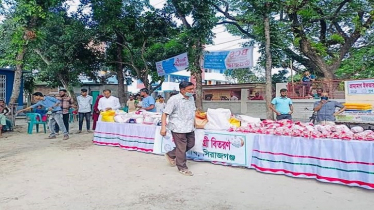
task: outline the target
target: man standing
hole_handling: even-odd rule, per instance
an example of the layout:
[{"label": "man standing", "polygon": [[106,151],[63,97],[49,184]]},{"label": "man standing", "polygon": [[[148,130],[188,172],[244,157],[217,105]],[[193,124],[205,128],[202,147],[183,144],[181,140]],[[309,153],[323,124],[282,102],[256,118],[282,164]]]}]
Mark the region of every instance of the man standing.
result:
[{"label": "man standing", "polygon": [[140,108],[150,112],[156,112],[155,101],[155,99],[151,96],[149,94],[149,90],[146,88],[144,88],[140,90],[140,94],[143,98],[141,106],[139,105],[138,104],[137,108]]},{"label": "man standing", "polygon": [[316,90],[316,94],[313,94],[313,98],[316,99],[320,99],[322,95],[323,91],[321,88],[319,88]]},{"label": "man standing", "polygon": [[[335,125],[335,116],[338,115],[343,112],[346,108],[345,106],[344,106],[340,103],[336,101],[330,101],[328,97],[328,93],[324,92],[321,96],[321,100],[314,103],[314,107],[313,111],[317,113],[317,117],[316,120],[319,124],[326,125]],[[336,112],[336,107],[340,107],[340,110]]]},{"label": "man standing", "polygon": [[[74,100],[68,95],[66,90],[65,89],[61,89],[60,91],[59,89],[59,96],[57,97],[56,98],[61,101],[61,105],[63,117],[63,122],[68,133],[69,131],[69,112],[70,108],[72,108]],[[59,132],[59,128],[57,127],[56,126],[56,130],[57,134]]]},{"label": "man standing", "polygon": [[90,133],[91,133],[90,128],[90,123],[91,113],[92,109],[91,108],[93,99],[92,96],[88,95],[87,90],[88,89],[81,89],[81,95],[77,97],[78,107],[79,128],[79,131],[76,133],[80,133],[82,132],[83,118],[87,119],[86,120],[86,124],[87,132]]},{"label": "man standing", "polygon": [[250,99],[253,100],[264,100],[263,97],[258,93],[260,92],[256,92],[254,97]]},{"label": "man standing", "polygon": [[169,115],[169,121],[167,127],[171,132],[176,146],[173,150],[165,154],[165,158],[166,157],[171,166],[177,166],[180,173],[188,176],[192,176],[193,174],[188,168],[186,164],[186,152],[193,148],[195,144],[195,133],[194,135],[195,126],[194,128],[195,112],[196,108],[193,96],[194,85],[190,82],[184,81],[179,84],[180,93],[170,98],[162,115],[162,125],[160,133],[162,136],[166,136],[166,120]]},{"label": "man standing", "polygon": [[47,96],[42,96],[44,95],[40,92],[36,92],[33,94],[34,100],[38,101],[37,103],[31,106],[21,110],[17,111],[17,114],[24,111],[32,109],[34,109],[39,106],[42,106],[48,109],[51,113],[49,123],[50,134],[48,138],[49,139],[54,139],[56,138],[55,127],[56,122],[59,126],[64,135],[63,140],[65,140],[69,139],[69,136],[67,131],[63,122],[62,110],[61,106],[61,102],[57,99],[53,97]]},{"label": "man standing", "polygon": [[232,92],[230,95],[230,100],[233,101],[237,101],[238,99],[237,95],[236,97]]},{"label": "man standing", "polygon": [[156,107],[156,112],[158,113],[162,113],[165,108],[166,104],[165,105],[164,99],[161,95],[155,105]]},{"label": "man standing", "polygon": [[120,106],[119,100],[118,98],[111,95],[111,90],[107,89],[106,88],[103,92],[104,97],[100,98],[98,106],[98,108],[100,111],[100,112],[112,110],[116,110],[120,109],[121,105]]},{"label": "man standing", "polygon": [[128,112],[132,112],[136,111],[134,96],[132,94],[131,96],[130,94],[129,99],[126,104],[128,108]]},{"label": "man standing", "polygon": [[275,113],[277,114],[276,119],[279,120],[287,119],[292,120],[292,116],[293,110],[292,101],[291,99],[287,97],[287,89],[281,89],[280,92],[281,96],[273,99],[270,106],[268,107]]}]

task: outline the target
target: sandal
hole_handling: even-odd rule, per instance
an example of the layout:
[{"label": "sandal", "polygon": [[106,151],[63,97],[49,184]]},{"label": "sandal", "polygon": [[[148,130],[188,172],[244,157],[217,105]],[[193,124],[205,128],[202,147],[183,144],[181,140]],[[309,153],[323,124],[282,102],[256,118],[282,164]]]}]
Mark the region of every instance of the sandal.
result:
[{"label": "sandal", "polygon": [[193,173],[187,169],[183,169],[178,171],[180,172],[180,173],[186,176],[193,176]]},{"label": "sandal", "polygon": [[175,167],[176,165],[175,159],[170,158],[167,154],[166,152],[165,155],[165,156],[167,160],[170,165],[170,166]]}]

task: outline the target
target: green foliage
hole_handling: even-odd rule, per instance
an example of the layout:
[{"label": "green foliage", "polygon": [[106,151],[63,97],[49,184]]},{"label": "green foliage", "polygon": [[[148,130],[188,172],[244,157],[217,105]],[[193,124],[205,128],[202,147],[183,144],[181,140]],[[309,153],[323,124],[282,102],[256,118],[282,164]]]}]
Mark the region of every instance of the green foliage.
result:
[{"label": "green foliage", "polygon": [[345,79],[357,79],[374,78],[374,48],[371,46],[367,46],[369,47],[365,47],[351,50],[347,59],[343,61],[341,67],[337,70],[336,75],[338,78]]},{"label": "green foliage", "polygon": [[280,83],[284,83],[288,81],[288,76],[286,75],[290,72],[289,71],[284,69],[284,70],[277,71],[279,72],[272,75],[272,82],[273,84]]},{"label": "green foliage", "polygon": [[39,41],[31,47],[36,50],[29,55],[30,64],[26,66],[38,67],[39,70],[38,79],[47,83],[51,86],[61,86],[63,82],[70,85],[78,85],[79,83],[78,76],[87,76],[93,79],[96,79],[96,72],[101,68],[101,58],[104,53],[99,51],[99,43],[94,40],[95,35],[93,30],[89,29],[80,21],[68,16],[66,12],[62,9],[48,17],[45,26],[41,27]]},{"label": "green foliage", "polygon": [[264,82],[264,78],[261,74],[263,71],[263,69],[259,69],[258,67],[254,67],[252,68],[239,69],[231,70],[226,70],[224,73],[225,76],[230,80],[234,80],[235,83],[257,83]]},{"label": "green foliage", "polygon": [[25,73],[23,74],[24,82],[24,90],[26,94],[32,94],[35,88],[35,75],[33,73],[29,72],[30,73]]}]

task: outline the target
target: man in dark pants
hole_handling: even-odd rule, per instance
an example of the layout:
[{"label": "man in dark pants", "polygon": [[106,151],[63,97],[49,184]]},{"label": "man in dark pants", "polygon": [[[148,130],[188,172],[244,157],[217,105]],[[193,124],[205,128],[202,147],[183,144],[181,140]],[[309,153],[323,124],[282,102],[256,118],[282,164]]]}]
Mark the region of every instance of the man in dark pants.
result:
[{"label": "man in dark pants", "polygon": [[169,121],[167,127],[171,132],[176,146],[173,150],[165,154],[165,158],[166,157],[171,166],[177,166],[180,173],[188,176],[192,176],[193,174],[188,168],[186,164],[186,152],[193,148],[195,144],[195,136],[194,132],[195,128],[194,126],[195,114],[196,109],[193,95],[194,87],[193,83],[184,81],[179,84],[180,93],[170,98],[163,112],[162,117],[162,127],[160,133],[162,136],[166,136],[166,120],[169,115]]},{"label": "man in dark pants", "polygon": [[293,110],[292,101],[291,99],[287,97],[287,89],[281,89],[280,92],[281,96],[273,99],[270,106],[268,107],[271,109],[277,114],[276,119],[279,120],[287,119],[292,120],[292,116]]},{"label": "man in dark pants", "polygon": [[[73,99],[68,95],[66,90],[65,89],[61,89],[60,91],[59,89],[59,96],[55,97],[62,103],[60,103],[61,105],[63,117],[63,122],[68,133],[69,133],[69,115],[70,117],[69,111],[73,106]],[[56,133],[58,133],[60,129],[59,128],[57,124],[56,123],[55,131],[56,129]]]},{"label": "man in dark pants", "polygon": [[83,118],[87,119],[86,120],[86,124],[87,132],[90,133],[91,133],[90,128],[90,122],[91,114],[92,108],[91,110],[93,97],[87,94],[87,89],[81,89],[81,95],[77,97],[78,108],[79,118],[79,131],[76,133],[80,133],[82,132]]}]

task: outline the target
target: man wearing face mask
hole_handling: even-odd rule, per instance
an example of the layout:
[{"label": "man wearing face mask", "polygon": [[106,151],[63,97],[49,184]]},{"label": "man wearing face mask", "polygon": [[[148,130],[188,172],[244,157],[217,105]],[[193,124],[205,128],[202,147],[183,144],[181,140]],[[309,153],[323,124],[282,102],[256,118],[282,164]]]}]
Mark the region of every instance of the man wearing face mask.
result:
[{"label": "man wearing face mask", "polygon": [[[346,108],[345,106],[344,106],[340,103],[336,101],[330,101],[328,97],[328,93],[324,92],[321,96],[321,100],[314,103],[314,107],[313,111],[317,113],[317,117],[316,120],[319,124],[326,125],[334,125],[335,123],[335,116],[338,115],[343,112]],[[339,111],[335,112],[337,107],[340,107]]]},{"label": "man wearing face mask", "polygon": [[171,132],[176,146],[173,150],[165,154],[165,156],[171,166],[176,166],[181,174],[188,176],[192,176],[193,174],[188,168],[186,164],[186,152],[193,148],[195,144],[195,135],[194,131],[195,129],[194,124],[196,107],[193,95],[194,85],[190,82],[184,81],[179,84],[180,93],[170,98],[167,103],[162,115],[162,127],[160,133],[162,136],[166,136],[166,120],[169,115],[169,121],[167,127]]},{"label": "man wearing face mask", "polygon": [[149,94],[149,90],[146,88],[144,88],[140,90],[140,94],[143,98],[141,105],[137,105],[137,108],[140,108],[150,112],[156,112],[155,101],[155,99],[151,96]]},{"label": "man wearing face mask", "polygon": [[275,113],[277,114],[276,119],[279,120],[287,119],[292,120],[293,107],[291,99],[287,97],[287,89],[281,89],[280,92],[281,96],[273,99],[270,106],[268,107]]}]

